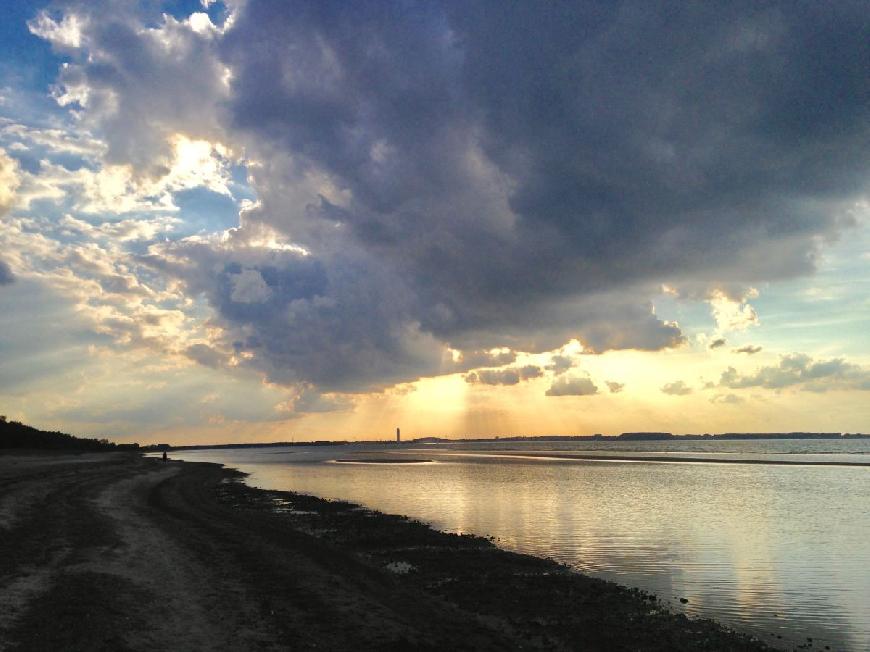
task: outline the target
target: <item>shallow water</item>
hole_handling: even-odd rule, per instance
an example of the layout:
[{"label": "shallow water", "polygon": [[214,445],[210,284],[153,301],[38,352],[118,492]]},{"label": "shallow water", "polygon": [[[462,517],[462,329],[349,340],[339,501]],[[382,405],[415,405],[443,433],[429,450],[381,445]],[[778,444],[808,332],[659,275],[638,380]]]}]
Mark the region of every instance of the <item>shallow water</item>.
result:
[{"label": "shallow water", "polygon": [[[249,473],[252,485],[350,500],[385,512],[407,514],[443,530],[493,536],[502,547],[553,558],[594,575],[649,590],[688,614],[713,618],[774,644],[801,643],[812,636],[815,649],[870,650],[870,467],[811,465],[823,462],[870,464],[870,440],[770,440],[755,442],[502,442],[424,446],[392,445],[177,451],[173,458],[221,462]],[[335,459],[381,459],[385,457],[433,461],[420,464],[334,463]],[[555,458],[571,454],[602,456],[595,460]],[[644,456],[667,458],[670,462],[644,461]],[[807,465],[781,466],[777,461],[803,462]],[[630,461],[607,460],[608,455],[634,458]],[[724,460],[767,464],[711,463]],[[681,462],[684,457],[712,462]]]}]

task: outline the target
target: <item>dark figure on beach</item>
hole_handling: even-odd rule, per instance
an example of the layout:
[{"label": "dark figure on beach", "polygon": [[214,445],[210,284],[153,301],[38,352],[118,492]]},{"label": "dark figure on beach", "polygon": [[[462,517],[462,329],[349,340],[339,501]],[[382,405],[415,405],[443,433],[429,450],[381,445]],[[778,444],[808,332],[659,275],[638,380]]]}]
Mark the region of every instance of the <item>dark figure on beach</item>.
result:
[{"label": "dark figure on beach", "polygon": [[164,462],[167,461],[167,452],[164,450],[162,454],[162,459]]}]

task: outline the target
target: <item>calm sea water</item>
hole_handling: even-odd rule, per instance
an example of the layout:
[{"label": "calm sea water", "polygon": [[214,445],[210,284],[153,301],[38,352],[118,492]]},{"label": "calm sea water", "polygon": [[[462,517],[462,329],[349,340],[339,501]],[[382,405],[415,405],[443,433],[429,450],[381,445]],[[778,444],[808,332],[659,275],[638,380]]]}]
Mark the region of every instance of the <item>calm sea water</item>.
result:
[{"label": "calm sea water", "polygon": [[[500,442],[422,446],[390,445],[177,451],[174,458],[219,462],[249,472],[248,483],[258,487],[296,491],[355,502],[381,511],[412,516],[443,530],[493,536],[504,548],[554,558],[587,573],[654,592],[674,608],[695,616],[711,617],[776,645],[796,644],[814,638],[814,649],[870,650],[870,466],[825,466],[811,463],[844,462],[870,465],[870,440],[773,440],[718,442]],[[382,460],[431,459],[431,463],[377,463]],[[595,460],[571,459],[571,455],[596,456]]]}]

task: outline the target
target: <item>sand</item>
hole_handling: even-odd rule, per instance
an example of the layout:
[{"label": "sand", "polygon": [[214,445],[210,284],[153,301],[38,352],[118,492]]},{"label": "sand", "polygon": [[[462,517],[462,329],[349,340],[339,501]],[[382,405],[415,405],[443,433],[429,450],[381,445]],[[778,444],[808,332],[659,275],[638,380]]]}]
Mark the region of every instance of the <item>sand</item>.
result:
[{"label": "sand", "polygon": [[707,621],[693,621],[667,612],[654,597],[575,573],[553,562],[503,551],[483,538],[438,533],[422,523],[308,496],[252,489],[241,483],[238,474],[215,465],[146,459],[134,454],[109,453],[80,455],[0,455],[0,650],[185,650],[408,649],[761,650],[763,644]]}]

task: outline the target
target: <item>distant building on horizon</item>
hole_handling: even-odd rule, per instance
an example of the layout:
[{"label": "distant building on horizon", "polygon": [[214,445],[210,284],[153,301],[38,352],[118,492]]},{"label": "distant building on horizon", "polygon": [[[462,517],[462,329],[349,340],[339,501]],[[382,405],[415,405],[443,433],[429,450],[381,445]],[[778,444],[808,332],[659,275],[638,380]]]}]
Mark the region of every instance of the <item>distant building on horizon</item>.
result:
[{"label": "distant building on horizon", "polygon": [[401,442],[400,433],[400,429],[398,426],[396,429],[396,442],[399,443]]}]

